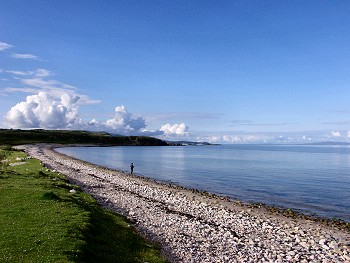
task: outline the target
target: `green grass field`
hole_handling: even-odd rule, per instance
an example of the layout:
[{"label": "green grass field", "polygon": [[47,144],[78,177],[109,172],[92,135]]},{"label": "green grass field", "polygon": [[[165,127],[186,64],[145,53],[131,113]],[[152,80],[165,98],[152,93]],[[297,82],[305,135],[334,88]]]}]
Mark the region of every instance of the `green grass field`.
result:
[{"label": "green grass field", "polygon": [[[65,177],[43,167],[37,159],[29,159],[25,153],[6,149],[0,149],[0,262],[147,262],[166,262],[160,254],[160,249],[156,246],[147,242],[134,231],[125,218],[100,207],[92,197],[84,193],[77,187],[69,184]],[[76,193],[70,193],[71,189],[76,189]]]}]

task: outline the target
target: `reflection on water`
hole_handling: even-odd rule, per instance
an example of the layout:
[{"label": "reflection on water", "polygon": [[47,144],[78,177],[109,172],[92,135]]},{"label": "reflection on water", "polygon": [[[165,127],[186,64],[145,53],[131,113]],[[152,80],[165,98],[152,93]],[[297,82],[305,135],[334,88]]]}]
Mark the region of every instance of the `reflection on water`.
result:
[{"label": "reflection on water", "polygon": [[295,209],[321,216],[340,218],[350,222],[350,147],[317,146],[255,145],[224,145],[225,146],[189,147],[88,147],[82,148],[76,147],[59,149],[59,151],[78,158],[107,167],[121,170],[129,171],[131,161],[135,164],[134,173],[160,180],[174,182],[184,186],[204,190],[250,202],[260,202]]}]

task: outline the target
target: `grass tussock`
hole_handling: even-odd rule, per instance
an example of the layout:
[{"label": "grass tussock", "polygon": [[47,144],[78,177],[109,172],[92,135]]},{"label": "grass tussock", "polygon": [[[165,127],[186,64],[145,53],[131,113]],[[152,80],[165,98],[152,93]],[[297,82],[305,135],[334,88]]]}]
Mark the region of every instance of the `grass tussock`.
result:
[{"label": "grass tussock", "polygon": [[[70,185],[65,177],[42,167],[39,161],[34,159],[28,159],[25,153],[0,148],[0,223],[1,227],[0,236],[0,262],[165,262],[158,247],[147,242],[135,232],[125,218],[100,207],[92,197],[82,192],[75,186]],[[77,193],[71,193],[70,189],[76,189]],[[23,162],[19,165],[10,165],[17,162]]]}]

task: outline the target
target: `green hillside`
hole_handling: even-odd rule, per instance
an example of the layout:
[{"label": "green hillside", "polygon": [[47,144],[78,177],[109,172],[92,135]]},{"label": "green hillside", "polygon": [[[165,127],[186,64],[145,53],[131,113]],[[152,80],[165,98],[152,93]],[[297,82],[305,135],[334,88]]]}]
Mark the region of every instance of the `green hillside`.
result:
[{"label": "green hillside", "polygon": [[108,133],[102,132],[75,131],[67,130],[48,130],[38,129],[30,130],[8,129],[0,129],[0,144],[13,145],[37,143],[46,143],[69,144],[87,144],[108,145],[121,146],[125,145],[138,146],[164,146],[169,144],[161,140],[152,137],[142,136],[130,136],[112,135]]}]

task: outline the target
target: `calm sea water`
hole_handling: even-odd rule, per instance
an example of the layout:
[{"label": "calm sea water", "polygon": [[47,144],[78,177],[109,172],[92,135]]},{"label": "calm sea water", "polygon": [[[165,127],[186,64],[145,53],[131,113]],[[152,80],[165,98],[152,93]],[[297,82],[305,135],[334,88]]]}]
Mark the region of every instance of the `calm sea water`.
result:
[{"label": "calm sea water", "polygon": [[350,221],[350,146],[313,146],[291,145],[221,145],[213,146],[155,147],[80,147],[59,148],[59,152],[106,167],[128,171],[131,162],[135,164],[134,172],[140,175],[214,193],[247,202],[262,203],[295,210],[308,214],[330,218],[337,218]]}]

